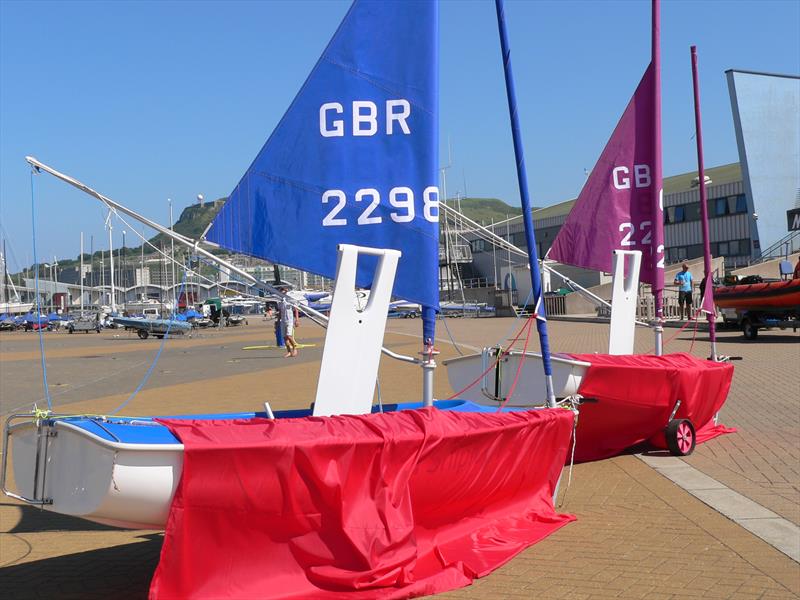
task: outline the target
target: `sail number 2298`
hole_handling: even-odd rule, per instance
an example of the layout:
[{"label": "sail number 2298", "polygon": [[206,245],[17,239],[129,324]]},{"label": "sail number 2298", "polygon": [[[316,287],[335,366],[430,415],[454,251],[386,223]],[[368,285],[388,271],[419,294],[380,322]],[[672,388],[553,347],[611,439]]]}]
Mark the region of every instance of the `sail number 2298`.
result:
[{"label": "sail number 2298", "polygon": [[[407,223],[413,221],[416,217],[416,208],[413,189],[401,186],[390,189],[388,197],[388,204],[392,209],[388,215],[391,221],[398,223]],[[352,199],[356,204],[364,207],[356,220],[356,225],[365,226],[380,224],[384,221],[381,214],[374,214],[384,201],[381,197],[379,191],[373,188],[364,188],[358,190]],[[350,224],[347,218],[339,215],[349,202],[345,191],[334,189],[325,191],[321,198],[323,204],[329,204],[333,205],[322,221],[322,225],[327,227],[336,226],[346,226]],[[422,196],[423,201],[422,206],[423,216],[426,221],[433,222],[439,222],[439,192],[437,186],[430,186],[424,189]]]}]

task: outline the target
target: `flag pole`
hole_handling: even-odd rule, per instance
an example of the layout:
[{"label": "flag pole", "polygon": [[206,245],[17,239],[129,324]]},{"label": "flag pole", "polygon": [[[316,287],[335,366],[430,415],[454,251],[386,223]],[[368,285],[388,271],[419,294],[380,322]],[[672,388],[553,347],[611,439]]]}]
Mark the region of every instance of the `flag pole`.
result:
[{"label": "flag pole", "polygon": [[653,145],[653,160],[652,171],[655,196],[653,200],[653,247],[656,251],[651,255],[654,262],[652,292],[654,297],[655,315],[655,355],[663,355],[663,325],[664,319],[663,300],[664,278],[664,235],[663,202],[662,145],[661,116],[661,76],[660,43],[660,0],[652,0],[652,20],[651,53],[652,57],[654,90],[653,99],[654,104],[653,109],[654,128]]},{"label": "flag pole", "polygon": [[704,166],[700,103],[698,60],[696,46],[690,46],[693,81],[694,103],[698,168],[698,175],[704,254],[704,274],[705,280],[704,293],[701,299],[701,307],[706,312],[708,321],[711,346],[711,360],[717,361],[716,342],[716,317],[714,313],[713,292],[713,287],[709,227]]},{"label": "flag pole", "polygon": [[511,64],[508,40],[505,23],[503,0],[495,0],[498,25],[503,61],[507,98],[509,109],[516,162],[517,172],[522,208],[526,242],[528,249],[532,288],[535,305],[536,323],[540,341],[544,371],[546,378],[546,390],[547,406],[551,407],[555,406],[555,396],[552,378],[552,370],[544,304],[542,300],[542,288],[528,187],[516,100],[515,88]]}]

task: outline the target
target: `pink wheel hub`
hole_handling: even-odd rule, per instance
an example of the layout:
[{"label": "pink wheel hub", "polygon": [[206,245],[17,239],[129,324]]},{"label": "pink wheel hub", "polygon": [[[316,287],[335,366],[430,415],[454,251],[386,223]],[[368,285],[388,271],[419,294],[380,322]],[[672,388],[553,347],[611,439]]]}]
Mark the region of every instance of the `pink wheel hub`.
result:
[{"label": "pink wheel hub", "polygon": [[677,443],[681,452],[685,454],[689,452],[693,445],[693,440],[694,434],[690,427],[687,423],[683,422],[678,426],[677,435]]}]

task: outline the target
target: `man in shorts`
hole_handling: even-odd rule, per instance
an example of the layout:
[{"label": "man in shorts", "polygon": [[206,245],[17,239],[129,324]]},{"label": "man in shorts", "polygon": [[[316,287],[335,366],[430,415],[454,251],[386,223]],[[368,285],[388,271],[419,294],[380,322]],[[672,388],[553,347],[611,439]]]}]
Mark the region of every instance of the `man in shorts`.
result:
[{"label": "man in shorts", "polygon": [[678,286],[678,301],[682,320],[684,317],[684,305],[686,309],[685,314],[687,319],[691,318],[692,300],[692,277],[687,263],[682,263],[682,271],[677,274],[673,283]]},{"label": "man in shorts", "polygon": [[279,306],[279,317],[285,344],[287,351],[285,358],[297,356],[297,344],[294,338],[294,331],[297,321],[296,309],[288,300],[286,296],[288,290],[282,287],[281,291],[282,297]]}]

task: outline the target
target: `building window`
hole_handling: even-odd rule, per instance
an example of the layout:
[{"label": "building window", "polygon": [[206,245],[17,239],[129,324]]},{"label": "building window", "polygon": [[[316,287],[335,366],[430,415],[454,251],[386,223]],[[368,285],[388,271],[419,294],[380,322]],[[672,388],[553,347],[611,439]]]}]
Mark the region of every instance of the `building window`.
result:
[{"label": "building window", "polygon": [[729,214],[728,205],[728,198],[718,198],[714,200],[714,209],[712,215],[716,217],[720,217]]},{"label": "building window", "polygon": [[700,206],[699,202],[698,202],[685,205],[685,220],[689,221],[700,220]]},{"label": "building window", "polygon": [[749,255],[750,253],[750,245],[749,240],[744,239],[746,240],[739,240],[739,254],[742,255]]},{"label": "building window", "polygon": [[485,249],[485,240],[482,239],[472,240],[471,243],[472,250],[474,253],[483,252]]},{"label": "building window", "polygon": [[681,205],[682,206],[675,206],[674,209],[673,218],[671,218],[671,222],[677,223],[686,221],[685,214],[685,206]]},{"label": "building window", "polygon": [[703,244],[695,244],[687,247],[687,258],[691,259],[703,256]]},{"label": "building window", "polygon": [[720,242],[719,241],[717,254],[720,256],[726,256],[730,254],[729,251],[729,242]]},{"label": "building window", "polygon": [[742,214],[747,213],[748,209],[747,208],[747,204],[746,197],[743,193],[733,197],[735,204],[735,210],[730,212],[737,214]]}]

